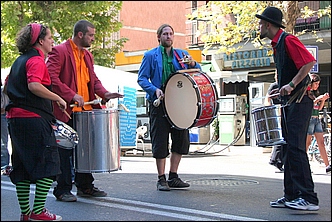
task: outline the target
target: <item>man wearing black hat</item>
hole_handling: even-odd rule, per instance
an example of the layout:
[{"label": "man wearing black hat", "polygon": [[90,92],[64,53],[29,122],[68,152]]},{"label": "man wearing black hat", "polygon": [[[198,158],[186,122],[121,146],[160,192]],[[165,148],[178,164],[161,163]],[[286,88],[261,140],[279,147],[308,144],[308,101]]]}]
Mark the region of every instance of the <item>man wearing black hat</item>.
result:
[{"label": "man wearing black hat", "polygon": [[271,207],[288,207],[293,209],[315,211],[319,210],[317,194],[314,191],[314,184],[312,178],[310,166],[306,150],[306,133],[310,119],[313,102],[308,96],[306,91],[309,80],[308,74],[315,63],[315,59],[298,38],[285,32],[280,28],[285,28],[282,24],[282,20],[283,16],[281,10],[275,7],[267,7],[261,15],[256,14],[256,17],[260,19],[259,23],[261,39],[265,37],[270,38],[274,53],[274,61],[276,65],[278,76],[278,89],[275,89],[271,94],[279,92],[283,104],[282,115],[282,133],[287,144],[283,145],[284,173],[284,196],[278,200],[269,202]]}]

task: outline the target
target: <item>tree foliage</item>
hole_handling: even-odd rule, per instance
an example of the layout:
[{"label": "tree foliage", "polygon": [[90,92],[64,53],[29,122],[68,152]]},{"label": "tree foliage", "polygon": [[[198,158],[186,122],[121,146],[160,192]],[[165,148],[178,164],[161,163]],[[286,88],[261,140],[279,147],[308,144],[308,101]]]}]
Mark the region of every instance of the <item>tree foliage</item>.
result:
[{"label": "tree foliage", "polygon": [[122,24],[118,19],[118,14],[122,6],[122,1],[1,1],[1,68],[10,67],[19,54],[15,44],[16,35],[19,30],[26,25],[32,22],[40,22],[50,27],[56,45],[72,37],[73,29],[74,24],[79,20],[84,19],[93,23],[96,28],[95,40],[90,49],[94,56],[96,64],[108,67],[114,67],[115,61],[115,54],[120,51],[124,43],[129,39],[123,38],[112,38],[121,28]]},{"label": "tree foliage", "polygon": [[310,10],[306,7],[300,10],[298,6],[298,1],[209,1],[207,4],[200,7],[191,14],[186,15],[189,20],[197,20],[198,24],[198,30],[196,34],[204,44],[203,54],[204,54],[210,49],[215,49],[217,53],[223,52],[229,54],[243,47],[242,43],[246,44],[250,42],[256,47],[261,48],[267,43],[259,39],[259,27],[258,25],[259,19],[256,18],[255,14],[261,14],[267,6],[274,6],[280,8],[283,13],[283,23],[286,27],[285,31],[292,33],[295,25],[296,19],[300,17],[306,18],[315,15],[319,17],[326,15],[331,16],[331,6],[317,11]]}]

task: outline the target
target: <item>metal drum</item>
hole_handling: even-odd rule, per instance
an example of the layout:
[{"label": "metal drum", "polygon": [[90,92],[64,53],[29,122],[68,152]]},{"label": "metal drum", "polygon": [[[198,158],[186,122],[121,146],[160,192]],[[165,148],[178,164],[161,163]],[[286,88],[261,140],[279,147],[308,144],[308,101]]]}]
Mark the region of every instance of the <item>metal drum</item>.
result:
[{"label": "metal drum", "polygon": [[121,155],[119,139],[119,114],[117,109],[94,109],[90,111],[75,112],[73,117],[74,123],[74,127],[76,130],[80,139],[74,153],[74,166],[77,172],[84,173],[98,173],[115,171],[120,169],[120,153]]},{"label": "metal drum", "polygon": [[282,135],[281,120],[281,104],[276,104],[278,105],[266,106],[257,108],[252,110],[252,114],[254,122],[254,128],[256,135],[256,140],[257,146],[265,147],[266,146],[281,145],[286,143]]},{"label": "metal drum", "polygon": [[78,143],[79,138],[77,132],[71,128],[71,127],[59,120],[56,120],[56,121],[52,126],[55,134],[56,140],[57,143],[60,148],[67,149],[73,149]]}]

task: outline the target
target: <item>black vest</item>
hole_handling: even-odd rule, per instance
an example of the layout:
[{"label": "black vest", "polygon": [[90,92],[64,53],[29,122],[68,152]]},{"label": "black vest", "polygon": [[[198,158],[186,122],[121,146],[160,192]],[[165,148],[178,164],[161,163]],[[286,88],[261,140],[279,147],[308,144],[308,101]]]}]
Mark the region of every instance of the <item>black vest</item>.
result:
[{"label": "black vest", "polygon": [[[7,111],[13,107],[23,108],[24,109],[38,114],[49,121],[55,121],[55,118],[53,114],[53,108],[51,100],[42,98],[34,94],[28,89],[27,78],[26,63],[31,57],[36,56],[40,56],[37,50],[33,48],[21,55],[16,59],[11,68],[10,73],[8,77],[7,90],[7,94],[10,100],[10,101],[6,108]],[[51,85],[44,85],[47,89],[51,90]]]},{"label": "black vest", "polygon": [[[287,84],[292,81],[293,78],[295,77],[299,70],[296,67],[293,61],[288,55],[286,51],[285,44],[285,39],[289,34],[285,32],[283,32],[280,37],[280,39],[277,44],[274,48],[276,49],[276,54],[272,55],[274,56],[274,61],[276,65],[278,75],[278,79],[279,89],[283,86]],[[309,84],[310,78],[308,74],[296,87],[291,93],[290,96],[291,96],[299,90],[305,85]]]}]

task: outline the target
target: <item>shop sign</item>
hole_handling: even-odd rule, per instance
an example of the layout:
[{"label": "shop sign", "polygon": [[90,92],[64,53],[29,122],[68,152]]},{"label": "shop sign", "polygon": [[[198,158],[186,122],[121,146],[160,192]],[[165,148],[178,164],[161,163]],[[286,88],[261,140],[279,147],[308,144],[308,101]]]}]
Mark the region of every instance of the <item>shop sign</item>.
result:
[{"label": "shop sign", "polygon": [[240,51],[232,53],[228,55],[224,54],[223,58],[224,62],[224,68],[231,68],[232,70],[237,69],[253,68],[258,67],[263,67],[270,66],[274,61],[273,62],[273,57],[272,55],[268,55],[268,52],[272,50],[269,49],[261,49],[257,50],[245,51]]},{"label": "shop sign", "polygon": [[313,67],[310,71],[310,72],[314,73],[318,73],[318,46],[305,46],[307,50],[311,53],[314,58],[315,58],[316,62]]}]

